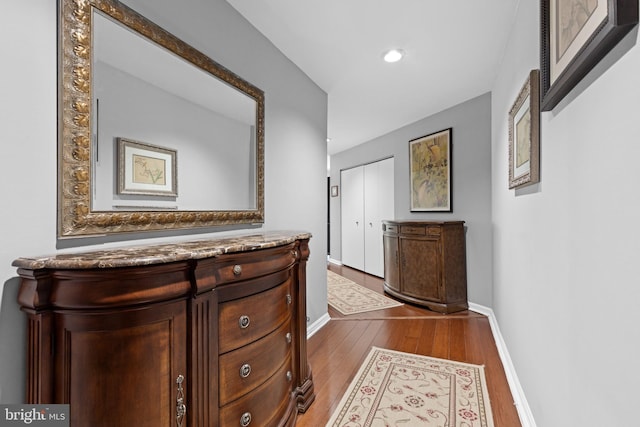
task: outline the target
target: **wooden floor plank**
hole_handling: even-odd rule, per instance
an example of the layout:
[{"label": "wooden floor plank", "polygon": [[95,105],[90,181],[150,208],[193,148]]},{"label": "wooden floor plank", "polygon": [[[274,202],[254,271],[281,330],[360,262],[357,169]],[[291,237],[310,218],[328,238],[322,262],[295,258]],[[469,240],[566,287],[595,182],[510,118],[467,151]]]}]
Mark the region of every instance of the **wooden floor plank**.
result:
[{"label": "wooden floor plank", "polygon": [[414,353],[418,345],[421,335],[424,323],[422,322],[418,322],[404,321],[408,324],[403,330],[403,339],[401,345],[398,347],[399,351]]},{"label": "wooden floor plank", "polygon": [[[319,358],[316,367],[311,366],[314,371],[334,373],[337,370],[343,373],[342,365],[350,359],[358,356],[357,347],[353,345],[366,330],[371,328],[370,324],[366,322],[346,322],[339,328],[334,328],[335,332],[331,337],[339,337],[339,339],[327,339],[322,349],[318,354]],[[359,362],[357,360],[353,363]]]},{"label": "wooden floor plank", "polygon": [[[330,321],[310,338],[307,346],[309,361],[312,368],[316,398],[306,413],[299,415],[296,426],[322,427],[326,424],[372,346],[477,364],[484,365],[495,427],[516,427],[521,426],[495,342],[486,316],[470,311],[466,311],[445,315],[433,312],[422,307],[406,304],[401,307],[348,316],[343,315],[329,307]],[[383,293],[382,279],[351,269],[331,265],[331,270],[377,292]]]},{"label": "wooden floor plank", "polygon": [[450,337],[449,359],[457,361],[464,361],[468,360],[466,345],[469,319],[450,319]]},{"label": "wooden floor plank", "polygon": [[423,330],[415,352],[417,354],[428,355],[433,356],[433,348],[436,330],[437,320],[423,321]]},{"label": "wooden floor plank", "polygon": [[450,341],[450,323],[448,319],[439,319],[435,320],[436,324],[436,330],[434,336],[433,346],[431,356],[438,358],[449,359]]},{"label": "wooden floor plank", "polygon": [[483,334],[483,329],[490,329],[487,318],[477,318],[470,322],[469,323],[467,338],[467,347],[468,349],[466,362],[481,365],[485,364],[487,359],[489,356],[486,351],[488,347],[494,345],[493,339],[489,344],[486,341],[488,337]]}]

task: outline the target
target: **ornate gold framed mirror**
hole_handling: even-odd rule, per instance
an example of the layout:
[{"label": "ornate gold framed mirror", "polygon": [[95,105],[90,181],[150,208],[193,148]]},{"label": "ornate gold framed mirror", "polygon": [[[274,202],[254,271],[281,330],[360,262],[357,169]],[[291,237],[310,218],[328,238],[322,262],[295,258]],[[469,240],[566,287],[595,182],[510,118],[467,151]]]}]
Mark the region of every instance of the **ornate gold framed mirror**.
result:
[{"label": "ornate gold framed mirror", "polygon": [[264,93],[257,88],[117,0],[60,0],[59,73],[58,238],[69,238],[131,232],[154,231],[240,224],[264,223]]}]

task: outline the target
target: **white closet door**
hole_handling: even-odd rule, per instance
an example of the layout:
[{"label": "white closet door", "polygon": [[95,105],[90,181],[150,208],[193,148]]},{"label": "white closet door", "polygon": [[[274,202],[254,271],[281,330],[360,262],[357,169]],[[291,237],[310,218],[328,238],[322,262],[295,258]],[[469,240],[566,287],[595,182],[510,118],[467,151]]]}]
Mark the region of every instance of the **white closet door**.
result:
[{"label": "white closet door", "polygon": [[364,255],[365,251],[364,242],[364,172],[362,166],[350,169],[341,171],[341,212],[342,246],[341,250],[342,254],[342,263],[350,267],[364,271]]},{"label": "white closet door", "polygon": [[364,166],[364,217],[365,221],[364,242],[364,272],[381,277],[384,277],[384,262],[383,243],[382,220],[394,219],[394,159],[390,158],[370,164]]}]

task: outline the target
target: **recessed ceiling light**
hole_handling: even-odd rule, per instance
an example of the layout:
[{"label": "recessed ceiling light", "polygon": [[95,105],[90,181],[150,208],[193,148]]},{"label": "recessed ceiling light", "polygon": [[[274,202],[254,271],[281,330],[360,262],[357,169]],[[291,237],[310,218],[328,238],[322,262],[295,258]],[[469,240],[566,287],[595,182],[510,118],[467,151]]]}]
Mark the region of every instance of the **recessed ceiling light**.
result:
[{"label": "recessed ceiling light", "polygon": [[398,61],[402,59],[404,55],[404,51],[400,49],[391,49],[384,54],[383,57],[384,60],[389,63],[393,63]]}]

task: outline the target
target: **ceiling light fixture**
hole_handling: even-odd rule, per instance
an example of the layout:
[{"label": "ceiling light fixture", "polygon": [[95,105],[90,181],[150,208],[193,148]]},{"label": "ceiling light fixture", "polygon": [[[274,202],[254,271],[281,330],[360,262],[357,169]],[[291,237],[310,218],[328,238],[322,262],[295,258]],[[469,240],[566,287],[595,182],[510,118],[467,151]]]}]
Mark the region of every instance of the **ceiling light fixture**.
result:
[{"label": "ceiling light fixture", "polygon": [[388,51],[383,55],[384,62],[385,61],[389,63],[393,63],[398,61],[402,59],[404,55],[404,51],[400,49],[392,49]]}]

